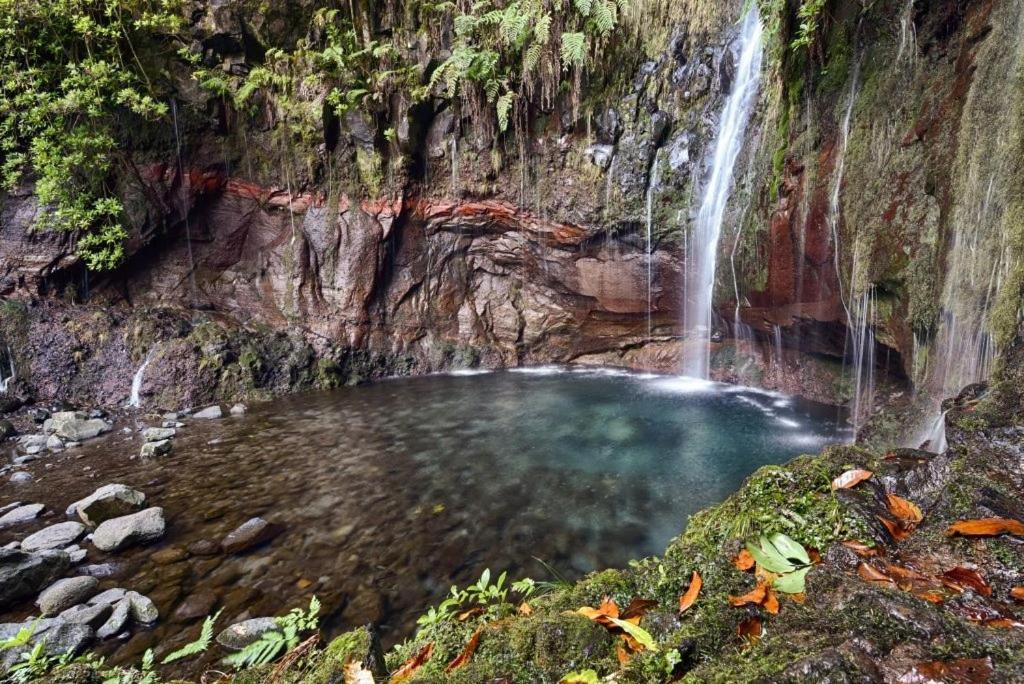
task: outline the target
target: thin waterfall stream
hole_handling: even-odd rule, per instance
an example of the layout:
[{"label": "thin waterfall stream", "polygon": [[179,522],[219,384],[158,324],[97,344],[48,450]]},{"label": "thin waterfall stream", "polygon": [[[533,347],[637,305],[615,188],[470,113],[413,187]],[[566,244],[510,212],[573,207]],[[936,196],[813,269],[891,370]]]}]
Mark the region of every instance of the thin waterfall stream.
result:
[{"label": "thin waterfall stream", "polygon": [[718,243],[727,204],[733,184],[733,170],[743,146],[746,130],[759,90],[763,52],[763,31],[756,6],[749,10],[743,21],[739,42],[740,52],[734,84],[721,115],[718,134],[714,149],[712,168],[695,225],[686,264],[683,322],[684,335],[687,339],[683,355],[683,375],[707,379],[709,373],[712,318],[712,300],[715,278]]}]

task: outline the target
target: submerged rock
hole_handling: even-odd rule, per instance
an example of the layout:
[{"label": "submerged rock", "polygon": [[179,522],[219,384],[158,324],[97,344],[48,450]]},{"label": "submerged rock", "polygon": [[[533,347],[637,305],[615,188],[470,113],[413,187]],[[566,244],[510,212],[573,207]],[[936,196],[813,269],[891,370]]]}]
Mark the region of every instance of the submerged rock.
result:
[{"label": "submerged rock", "polygon": [[110,519],[127,515],[140,509],[145,505],[146,498],[145,494],[122,484],[113,483],[101,487],[85,498],[75,502],[69,506],[66,512],[69,516],[78,516],[82,521],[91,526],[96,526]]},{"label": "submerged rock", "polygon": [[255,517],[244,523],[226,536],[221,543],[221,548],[227,553],[235,554],[241,553],[271,540],[284,530],[281,526],[271,523],[260,517]]},{"label": "submerged rock", "polygon": [[47,617],[55,615],[90,598],[99,586],[99,582],[96,578],[88,576],[78,576],[59,580],[48,587],[41,593],[36,602],[43,615]]},{"label": "submerged rock", "polygon": [[201,410],[193,414],[192,418],[201,419],[220,419],[223,415],[223,411],[219,405],[214,405]]},{"label": "submerged rock", "polygon": [[67,570],[69,563],[67,555],[62,552],[46,551],[39,553],[28,553],[23,551],[0,549],[0,605],[9,605],[21,599],[36,594],[39,590],[52,582]]},{"label": "submerged rock", "polygon": [[274,618],[264,617],[248,619],[232,625],[225,629],[217,635],[216,641],[224,647],[234,650],[240,650],[253,643],[266,633],[280,630]]},{"label": "submerged rock", "polygon": [[164,535],[166,527],[163,508],[155,507],[132,514],[107,520],[98,526],[93,535],[93,543],[99,549],[105,551],[115,551],[133,544],[144,544],[157,540]]},{"label": "submerged rock", "polygon": [[22,540],[22,549],[26,551],[33,551],[63,548],[78,540],[86,531],[85,526],[78,522],[70,521],[56,524],[43,529]]}]

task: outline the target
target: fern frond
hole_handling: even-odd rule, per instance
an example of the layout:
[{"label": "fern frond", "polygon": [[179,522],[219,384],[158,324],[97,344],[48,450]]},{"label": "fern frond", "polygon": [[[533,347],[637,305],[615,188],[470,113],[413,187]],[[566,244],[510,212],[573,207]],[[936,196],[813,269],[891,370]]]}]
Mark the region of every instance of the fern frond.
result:
[{"label": "fern frond", "polygon": [[584,33],[580,32],[562,33],[561,47],[560,54],[563,62],[565,66],[580,66],[584,64],[586,56],[586,37]]},{"label": "fern frond", "polygon": [[584,17],[589,17],[591,13],[593,5],[593,0],[573,0],[573,3],[579,13]]},{"label": "fern frond", "polygon": [[209,616],[205,619],[198,639],[171,653],[162,660],[162,664],[168,664],[184,658],[193,656],[205,652],[209,647],[212,642],[214,626],[222,611],[218,611],[215,615]]}]

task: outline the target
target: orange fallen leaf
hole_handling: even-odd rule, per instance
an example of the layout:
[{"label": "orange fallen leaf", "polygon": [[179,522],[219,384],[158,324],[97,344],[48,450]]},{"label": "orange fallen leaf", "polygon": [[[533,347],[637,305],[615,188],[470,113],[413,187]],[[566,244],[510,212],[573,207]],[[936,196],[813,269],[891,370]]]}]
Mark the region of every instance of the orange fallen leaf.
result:
[{"label": "orange fallen leaf", "polygon": [[1010,618],[997,618],[995,619],[987,620],[980,623],[984,626],[992,628],[1008,629],[1009,628],[1024,628],[1024,623]]},{"label": "orange fallen leaf", "polygon": [[895,583],[893,579],[889,576],[868,563],[862,562],[858,566],[857,571],[859,576],[866,581],[873,582]]},{"label": "orange fallen leaf", "polygon": [[616,655],[618,660],[621,667],[627,666],[632,656],[632,654],[622,645],[620,644],[616,646]]},{"label": "orange fallen leaf", "polygon": [[923,581],[930,579],[926,576],[910,568],[905,567],[892,563],[886,564],[885,574],[892,578],[897,579],[915,581]]},{"label": "orange fallen leaf", "polygon": [[616,602],[612,598],[605,596],[598,608],[602,613],[611,617],[618,618],[620,615],[620,610]]},{"label": "orange fallen leaf", "polygon": [[851,488],[873,476],[873,472],[865,469],[852,469],[841,474],[832,481],[832,489],[834,490]]},{"label": "orange fallen leaf", "polygon": [[736,568],[742,571],[747,571],[754,567],[755,563],[755,559],[746,548],[742,548],[734,560],[734,564]]},{"label": "orange fallen leaf", "polygon": [[941,603],[946,598],[941,592],[935,591],[921,591],[919,592],[913,592],[913,595],[921,599],[936,604]]},{"label": "orange fallen leaf", "polygon": [[741,637],[747,640],[750,644],[754,644],[759,641],[763,631],[762,621],[760,617],[753,616],[745,619],[737,625],[737,634]]},{"label": "orange fallen leaf", "polygon": [[533,610],[529,603],[524,601],[518,608],[518,613],[523,616],[527,617],[533,614]]},{"label": "orange fallen leaf", "polygon": [[769,588],[766,593],[765,600],[764,598],[763,606],[768,613],[775,615],[779,613],[779,602],[775,593]]},{"label": "orange fallen leaf", "polygon": [[467,664],[471,659],[477,648],[482,630],[482,628],[477,628],[472,635],[461,653],[446,666],[445,673],[447,674]]},{"label": "orange fallen leaf", "polygon": [[1024,587],[1015,587],[1010,590],[1010,595],[1013,599],[1017,601],[1024,602]]},{"label": "orange fallen leaf", "polygon": [[702,579],[700,575],[697,571],[693,571],[690,583],[685,593],[680,596],[679,601],[679,612],[683,612],[690,608],[697,598],[702,586]]},{"label": "orange fallen leaf", "polygon": [[894,494],[887,494],[888,508],[891,514],[898,519],[904,522],[916,524],[923,520],[923,513],[916,504]]},{"label": "orange fallen leaf", "polygon": [[898,681],[921,682],[958,682],[964,684],[986,684],[993,672],[993,666],[990,658],[980,659],[963,659],[951,661],[935,661],[919,663],[906,675]]},{"label": "orange fallen leaf", "polygon": [[622,613],[620,619],[639,622],[639,619],[651,609],[657,605],[657,601],[646,599],[634,598]]},{"label": "orange fallen leaf", "polygon": [[804,604],[806,600],[806,595],[805,591],[800,593],[792,594],[785,594],[789,599],[798,604]]},{"label": "orange fallen leaf", "polygon": [[485,610],[481,607],[475,607],[462,612],[457,615],[457,621],[465,621],[472,617],[476,615],[482,614]]},{"label": "orange fallen leaf", "polygon": [[981,575],[975,570],[959,566],[951,569],[943,573],[943,578],[961,586],[969,586],[983,596],[990,596],[992,593],[992,589]]},{"label": "orange fallen leaf", "polygon": [[430,659],[434,648],[432,643],[427,643],[421,650],[411,657],[394,673],[389,681],[393,684],[408,678],[426,662]]},{"label": "orange fallen leaf", "polygon": [[1009,534],[1017,536],[1024,536],[1024,523],[1013,519],[994,517],[959,521],[948,528],[945,533],[948,536],[960,535],[967,536],[995,536],[1003,534]]},{"label": "orange fallen leaf", "polygon": [[760,605],[764,602],[767,594],[768,588],[767,584],[762,581],[757,584],[755,588],[746,594],[741,596],[729,596],[729,601],[732,606],[738,607],[750,604]]},{"label": "orange fallen leaf", "polygon": [[840,543],[844,546],[854,551],[859,557],[864,558],[871,557],[879,554],[877,548],[870,547],[866,544],[860,541],[854,540],[847,540]]},{"label": "orange fallen leaf", "polygon": [[906,529],[900,524],[889,519],[881,515],[876,515],[877,519],[883,524],[888,531],[891,537],[897,542],[903,541],[910,536],[910,530]]}]

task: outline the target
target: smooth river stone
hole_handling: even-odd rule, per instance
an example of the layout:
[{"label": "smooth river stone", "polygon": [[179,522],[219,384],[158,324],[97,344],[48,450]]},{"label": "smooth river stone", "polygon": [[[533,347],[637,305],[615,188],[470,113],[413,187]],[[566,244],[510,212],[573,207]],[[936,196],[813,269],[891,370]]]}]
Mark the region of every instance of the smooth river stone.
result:
[{"label": "smooth river stone", "polygon": [[99,585],[99,581],[95,578],[90,576],[78,576],[59,580],[48,587],[41,593],[36,602],[44,617],[48,617],[58,614],[71,607],[84,602],[94,594]]},{"label": "smooth river stone", "polygon": [[15,508],[0,516],[0,528],[24,523],[35,519],[46,507],[42,504],[27,504]]},{"label": "smooth river stone", "polygon": [[220,419],[223,415],[223,411],[219,405],[214,405],[201,410],[193,414],[192,418],[201,419]]},{"label": "smooth river stone", "polygon": [[144,507],[146,499],[146,495],[125,485],[114,483],[99,488],[87,497],[70,505],[65,513],[70,516],[76,515],[89,525],[96,526],[110,519],[128,515]]},{"label": "smooth river stone", "polygon": [[166,528],[163,509],[159,507],[154,507],[129,515],[111,519],[104,522],[95,530],[92,541],[97,548],[104,551],[115,551],[133,544],[143,544],[158,540],[164,535]]},{"label": "smooth river stone", "polygon": [[269,541],[278,535],[283,530],[281,526],[271,523],[260,517],[256,517],[247,521],[230,533],[222,540],[221,545],[225,552],[231,554],[241,553]]},{"label": "smooth river stone", "polygon": [[217,635],[216,641],[224,647],[234,650],[240,650],[259,639],[265,633],[280,629],[275,620],[268,617],[260,617],[247,620],[230,626]]},{"label": "smooth river stone", "polygon": [[78,522],[70,521],[52,525],[33,534],[23,540],[21,547],[24,551],[33,551],[66,547],[79,539],[86,531],[85,526]]}]

